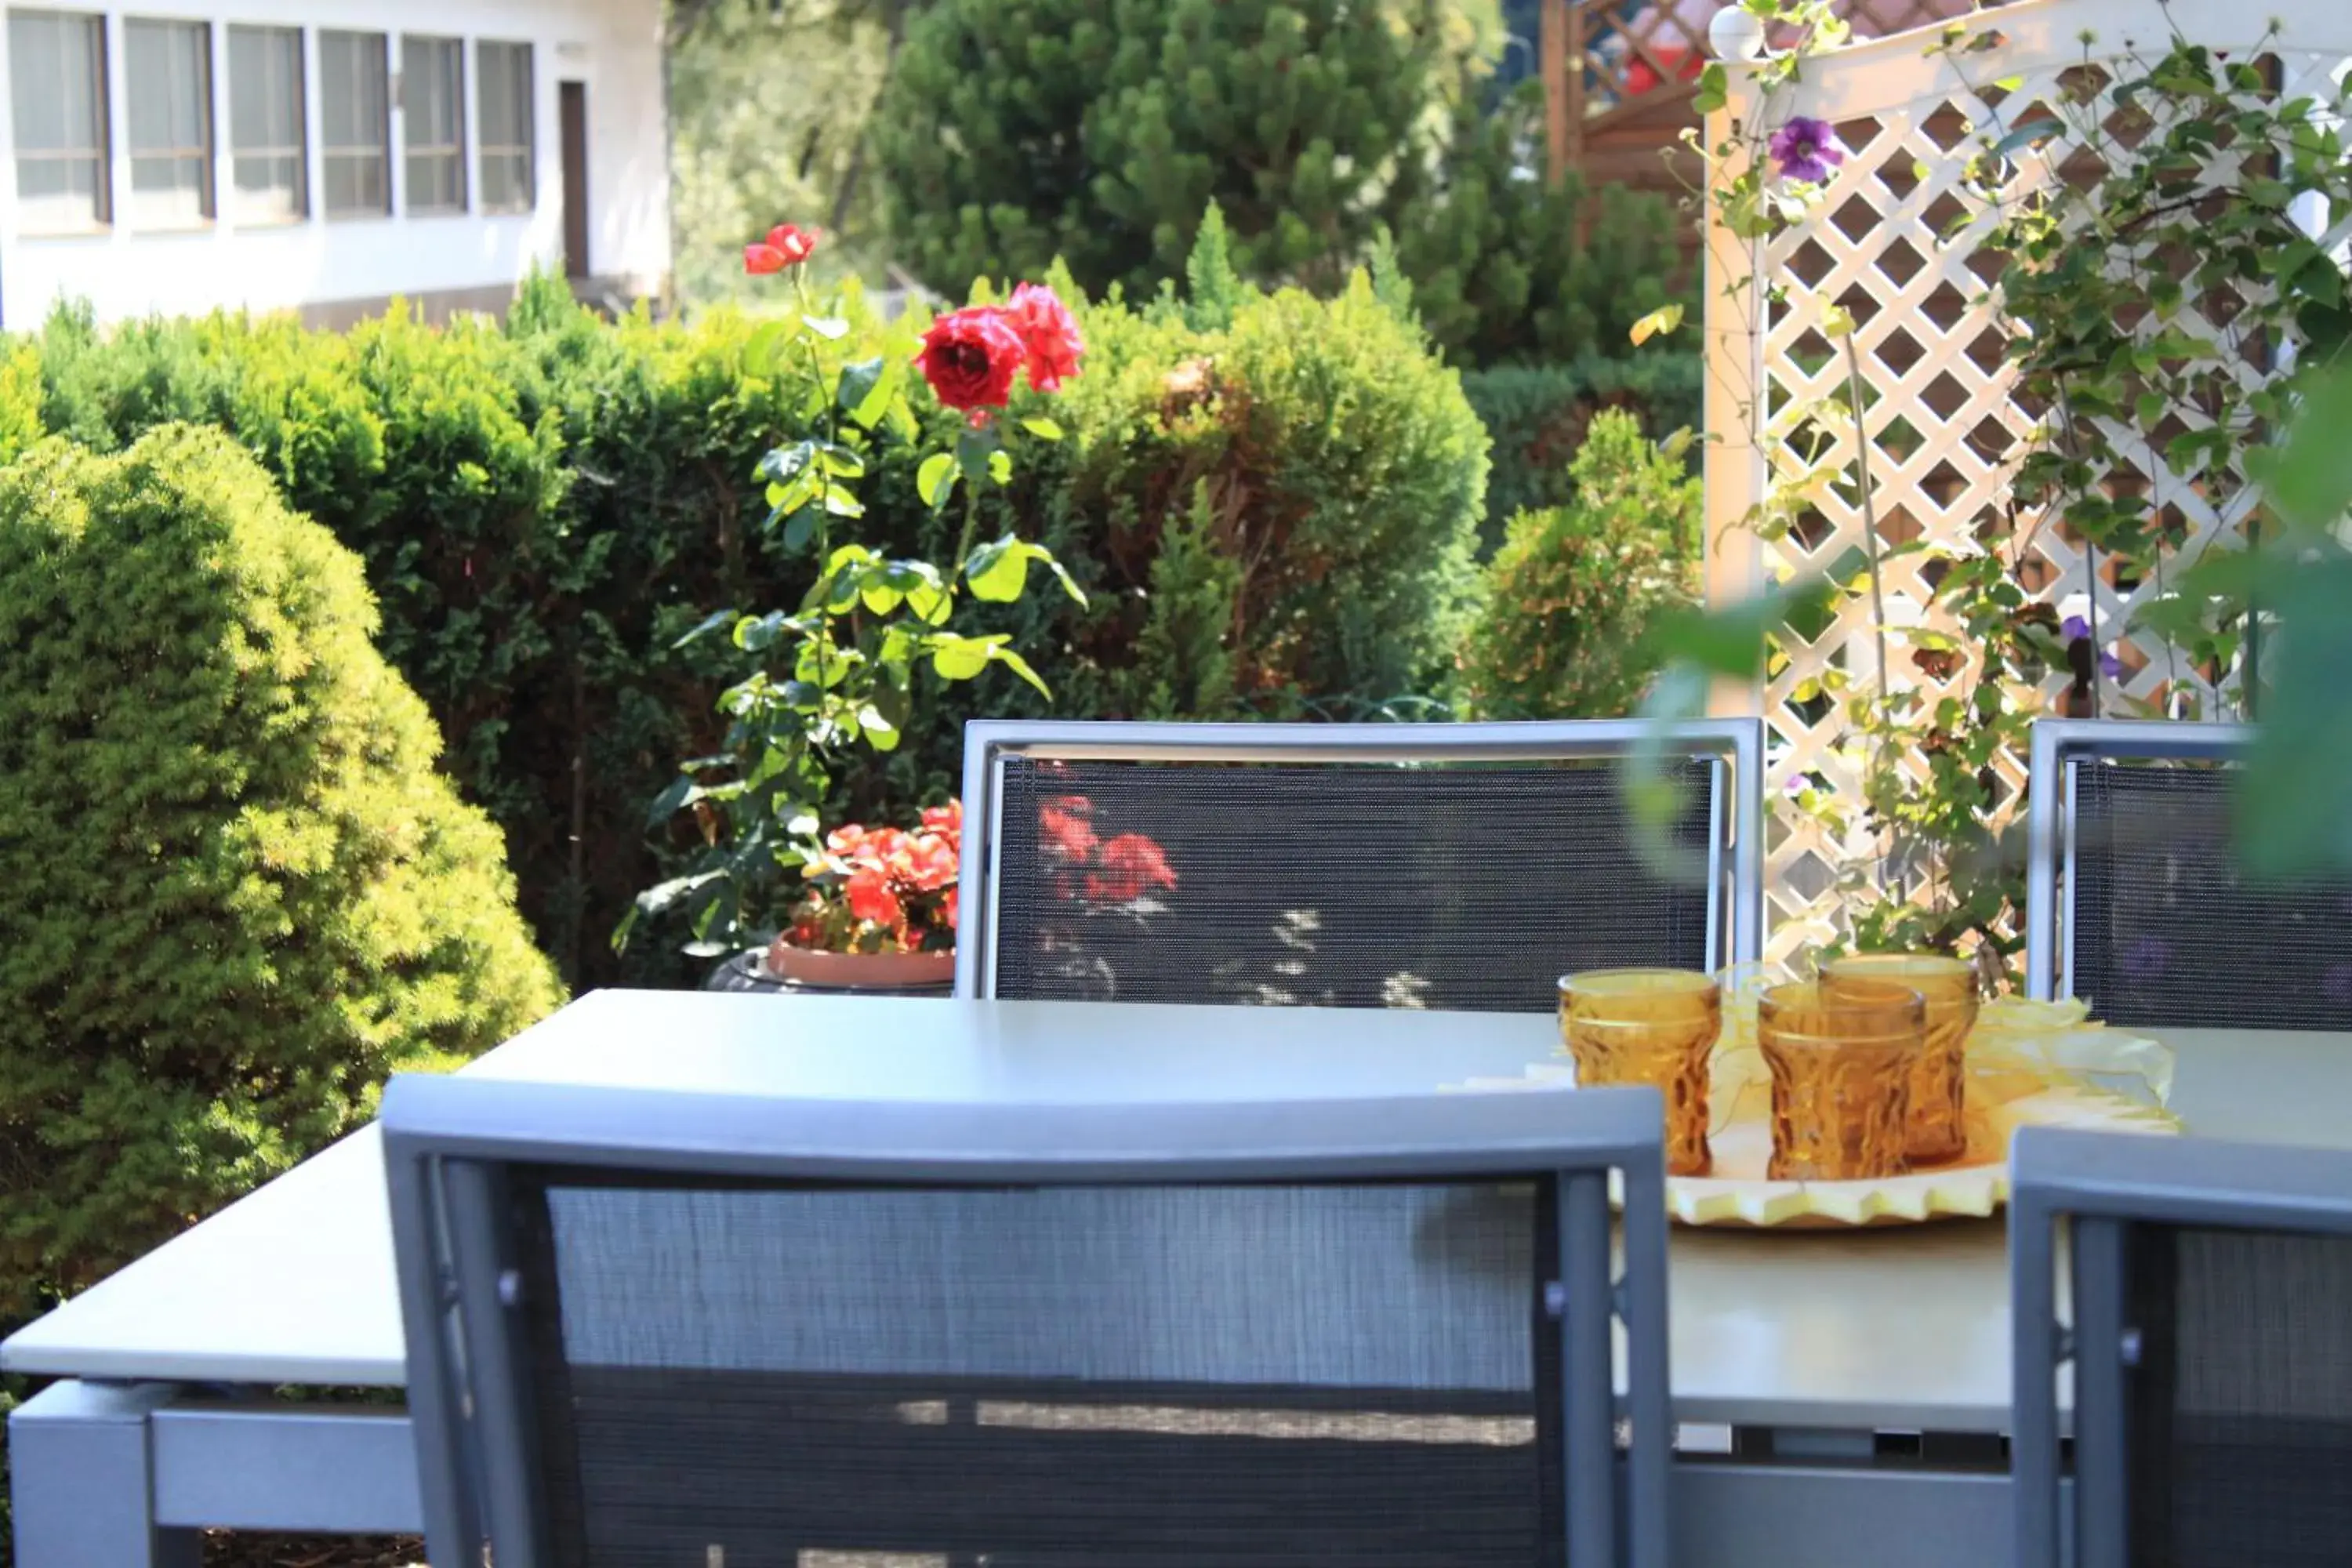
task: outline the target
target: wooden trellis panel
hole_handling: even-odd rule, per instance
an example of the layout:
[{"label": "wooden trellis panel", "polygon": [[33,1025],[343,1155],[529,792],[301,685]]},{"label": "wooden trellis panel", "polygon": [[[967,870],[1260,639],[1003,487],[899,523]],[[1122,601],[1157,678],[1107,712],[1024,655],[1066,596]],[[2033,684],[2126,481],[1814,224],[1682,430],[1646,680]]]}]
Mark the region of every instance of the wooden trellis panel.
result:
[{"label": "wooden trellis panel", "polygon": [[[1708,58],[1707,31],[1718,0],[1547,0],[1542,21],[1547,51],[1558,41],[1559,54],[1549,62],[1554,166],[1575,169],[1588,184],[1622,184],[1654,189],[1678,188],[1662,155],[1676,148],[1682,131],[1698,122],[1691,108],[1694,79]],[[1972,0],[1847,0],[1840,6],[1858,37],[1874,38],[1968,14]]]},{"label": "wooden trellis panel", "polygon": [[[2002,321],[1988,290],[2001,259],[1979,247],[1995,217],[1958,190],[1963,161],[1982,133],[2050,116],[2116,129],[2112,83],[2169,48],[2172,31],[2250,58],[2274,17],[2280,37],[2261,50],[2284,95],[2327,95],[2352,61],[2352,6],[2340,0],[2020,0],[1970,26],[1999,40],[1955,58],[1929,56],[1938,28],[1862,43],[1805,63],[1801,80],[1759,106],[1745,72],[1735,68],[1731,105],[1710,121],[1706,142],[1720,144],[1744,115],[1774,126],[1800,113],[1833,123],[1850,155],[1807,218],[1758,249],[1711,225],[1706,295],[1708,595],[1718,603],[1744,596],[1769,581],[1856,570],[1864,560],[1864,520],[1853,486],[1826,492],[1789,537],[1764,544],[1744,527],[1805,407],[1843,387],[1844,364],[1820,330],[1830,305],[1849,310],[1873,398],[1864,417],[1881,538],[1889,547],[1922,537],[1958,552],[1994,548],[2019,563],[2019,579],[2068,615],[2095,605],[2102,638],[2110,640],[2162,582],[2122,580],[2055,522],[2014,507],[2007,480],[2037,416],[2013,397]],[[1873,865],[1877,843],[1854,820],[1841,836],[1793,807],[1785,794],[1810,779],[1858,804],[1863,760],[1841,703],[1812,693],[1825,672],[1868,683],[1876,667],[1867,600],[1855,599],[1813,639],[1788,638],[1785,661],[1758,689],[1719,690],[1717,707],[1767,717],[1775,809],[1767,845],[1769,955],[1784,959],[1841,933],[1840,868]],[[2240,539],[2252,497],[2240,488],[2219,508],[2137,437],[2120,447],[2141,455],[2109,483],[2149,497],[2183,557]],[[2210,717],[2231,707],[2232,674],[2221,671],[2219,690],[2171,647],[2133,633],[2117,650],[2126,668],[2108,690],[2163,710],[2189,705]],[[1969,662],[1939,682],[1913,665],[1905,626],[1940,626],[1916,556],[1888,563],[1893,686],[1935,700],[1966,690]],[[2063,139],[2042,156],[2021,156],[2011,190],[2045,179],[2095,180],[2096,157]],[[2194,300],[2176,324],[2220,341],[2234,302],[2225,296]],[[1853,423],[1841,414],[1831,422],[1830,466],[1853,471]],[[2021,804],[2023,758],[2000,762],[2004,815]],[[2318,215],[2313,224],[2341,257],[2352,214]],[[1783,298],[1743,282],[1759,268]],[[2053,706],[2066,681],[2053,675],[2041,697]],[[2263,376],[2263,353],[2248,353],[2245,377]],[[2221,184],[2239,174],[2226,157],[2210,173]]]}]

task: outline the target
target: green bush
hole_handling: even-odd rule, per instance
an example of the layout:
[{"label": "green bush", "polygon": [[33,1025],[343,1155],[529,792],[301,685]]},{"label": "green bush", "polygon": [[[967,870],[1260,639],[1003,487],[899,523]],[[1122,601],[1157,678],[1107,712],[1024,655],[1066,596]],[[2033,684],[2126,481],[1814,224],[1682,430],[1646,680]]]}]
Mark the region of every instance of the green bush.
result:
[{"label": "green bush", "polygon": [[1468,95],[1456,109],[1451,134],[1437,155],[1412,164],[1398,206],[1396,246],[1400,266],[1413,283],[1413,303],[1430,334],[1454,363],[1465,366],[1561,363],[1630,353],[1629,331],[1640,318],[1684,294],[1692,270],[1680,251],[1675,213],[1662,198],[1611,185],[1591,192],[1571,174],[1554,184],[1542,176],[1543,100],[1540,85],[1528,82],[1491,110]]},{"label": "green bush", "polygon": [[1430,0],[938,0],[914,19],[875,121],[878,161],[899,253],[935,289],[958,290],[972,276],[1037,275],[1058,257],[1091,293],[1116,284],[1140,297],[1180,268],[1206,206],[1218,202],[1235,230],[1235,259],[1244,277],[1337,287],[1371,237],[1392,171],[1442,90],[1450,6]]},{"label": "green bush", "polygon": [[[679,984],[696,974],[656,931],[616,958],[605,940],[634,896],[687,848],[669,826],[647,838],[646,811],[685,758],[711,750],[723,727],[709,703],[742,669],[728,647],[671,645],[713,610],[797,603],[814,566],[766,534],[752,468],[762,452],[808,432],[807,375],[798,362],[761,363],[759,322],[721,310],[686,323],[599,320],[548,280],[527,287],[505,323],[431,329],[399,311],[343,334],[310,331],[286,319],[148,322],[101,333],[66,311],[36,338],[42,421],[102,452],[123,449],[160,419],[215,424],[252,453],[286,497],[358,553],[383,612],[382,647],[440,723],[450,774],[503,830],[524,914],[572,984]],[[1004,629],[1055,689],[1052,707],[998,670],[952,695],[919,689],[902,747],[880,766],[845,772],[835,812],[885,816],[957,787],[962,721],[973,715],[1354,712],[1444,683],[1471,588],[1485,439],[1456,383],[1417,331],[1361,283],[1332,300],[1257,290],[1204,252],[1193,299],[1076,305],[1090,346],[1085,370],[1052,408],[1070,438],[1025,452],[1012,486],[985,489],[982,536],[1018,530],[1057,552],[1093,597],[1088,610],[1046,595],[979,612],[969,630]],[[936,557],[952,548],[955,523],[921,504],[914,469],[957,426],[918,390],[922,428],[879,433],[860,537],[893,554]],[[840,356],[904,360],[920,322],[882,322],[850,291]],[[7,440],[10,374],[31,371],[23,349],[0,363],[0,443]],[[1187,530],[1197,494],[1210,508],[1205,533]]]},{"label": "green bush", "polygon": [[1504,523],[1519,513],[1566,505],[1576,496],[1570,464],[1600,412],[1622,408],[1633,414],[1654,438],[1682,428],[1700,428],[1702,367],[1697,354],[1658,351],[1626,361],[1595,355],[1566,363],[1535,366],[1512,365],[1464,373],[1461,387],[1492,439],[1492,473],[1487,489],[1486,548],[1489,553],[1500,545]]},{"label": "green bush", "polygon": [[1702,486],[1686,469],[1687,431],[1653,447],[1630,414],[1612,409],[1599,415],[1569,471],[1577,498],[1566,506],[1518,513],[1509,522],[1506,542],[1487,570],[1485,608],[1463,647],[1460,686],[1461,704],[1475,717],[1511,720],[1616,717],[1633,710],[1654,667],[1644,636],[1654,616],[1695,596]]},{"label": "green bush", "polygon": [[262,468],[215,431],[166,426],[110,458],[49,442],[0,473],[0,1146],[11,1152],[0,1205],[0,1321],[23,1318],[54,1292],[72,1292],[364,1121],[388,1071],[454,1062],[499,1042],[556,1005],[561,988],[517,916],[496,830],[432,768],[438,740],[425,708],[369,643],[378,621],[358,561],[323,529],[288,511]]}]

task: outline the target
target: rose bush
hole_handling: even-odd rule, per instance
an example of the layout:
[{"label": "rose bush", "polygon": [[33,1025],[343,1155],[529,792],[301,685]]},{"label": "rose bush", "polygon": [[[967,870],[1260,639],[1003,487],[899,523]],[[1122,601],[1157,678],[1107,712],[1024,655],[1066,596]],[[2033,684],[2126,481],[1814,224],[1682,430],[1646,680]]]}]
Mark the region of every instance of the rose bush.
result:
[{"label": "rose bush", "polygon": [[[719,610],[681,639],[680,647],[723,629],[759,666],[719,698],[730,721],[719,751],[683,762],[678,778],[653,802],[653,824],[690,812],[702,842],[690,868],[640,894],[613,939],[621,947],[640,918],[682,908],[693,932],[688,953],[710,957],[767,940],[781,923],[776,907],[793,869],[817,882],[815,903],[789,912],[793,930],[827,947],[868,952],[952,944],[952,856],[940,859],[940,832],[873,842],[862,827],[817,837],[835,769],[856,747],[874,754],[895,751],[908,721],[919,669],[949,682],[971,680],[993,664],[1051,695],[1005,633],[973,636],[947,629],[963,595],[1001,605],[1022,598],[1033,565],[1044,568],[1080,606],[1087,597],[1048,549],[1011,533],[976,544],[980,487],[1008,485],[1014,468],[997,415],[1024,374],[1043,394],[1075,377],[1084,348],[1072,317],[1050,289],[1023,284],[1011,306],[974,305],[930,321],[912,356],[830,363],[827,348],[848,334],[848,321],[814,308],[803,271],[816,238],[786,224],[745,250],[748,272],[789,271],[799,309],[762,330],[749,353],[755,368],[788,353],[800,358],[824,398],[824,429],[762,458],[768,529],[788,554],[813,550],[819,574],[797,608],[754,614]],[[947,567],[834,537],[866,514],[856,490],[881,426],[914,427],[904,387],[910,361],[940,403],[968,416],[953,449],[925,458],[916,478],[923,502],[937,512],[961,481],[965,504],[961,531]],[[945,892],[946,920],[915,921],[908,896]],[[1039,440],[1060,438],[1053,421],[1032,416],[1019,427]]]}]

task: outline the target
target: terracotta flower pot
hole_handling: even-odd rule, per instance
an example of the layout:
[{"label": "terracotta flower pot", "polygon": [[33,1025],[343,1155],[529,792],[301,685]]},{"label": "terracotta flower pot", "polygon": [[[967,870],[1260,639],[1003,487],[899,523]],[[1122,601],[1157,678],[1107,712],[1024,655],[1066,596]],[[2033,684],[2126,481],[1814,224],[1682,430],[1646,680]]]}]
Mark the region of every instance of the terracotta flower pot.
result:
[{"label": "terracotta flower pot", "polygon": [[767,967],[773,975],[799,984],[831,989],[887,990],[933,988],[953,983],[955,955],[952,950],[869,953],[838,952],[807,949],[791,944],[778,937],[767,952]]}]

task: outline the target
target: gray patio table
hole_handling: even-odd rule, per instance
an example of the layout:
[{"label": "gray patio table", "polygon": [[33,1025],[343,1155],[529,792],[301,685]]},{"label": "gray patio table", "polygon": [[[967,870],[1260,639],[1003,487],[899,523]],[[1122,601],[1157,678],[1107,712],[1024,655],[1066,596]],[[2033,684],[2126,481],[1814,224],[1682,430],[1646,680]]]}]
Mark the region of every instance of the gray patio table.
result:
[{"label": "gray patio table", "polygon": [[[203,1527],[363,1532],[415,1531],[419,1521],[409,1432],[397,1407],[295,1404],[268,1397],[277,1384],[399,1387],[404,1373],[379,1147],[372,1128],[345,1140],[32,1324],[0,1347],[5,1370],[58,1379],[16,1412],[10,1432],[21,1568],[186,1568]],[[1672,1379],[1677,1418],[1697,1449],[1677,1467],[1675,1562],[1693,1567],[1881,1568],[1893,1541],[1910,1568],[1961,1568],[2006,1561],[2009,1497],[1994,1439],[2008,1425],[2011,1333],[2002,1230],[1995,1220],[1853,1232],[1678,1231],[1671,1255]],[[987,1099],[1022,1103],[1266,1100],[1415,1094],[1471,1076],[1511,1076],[1555,1047],[1548,1016],[603,992],[585,996],[465,1070],[510,1079],[838,1099]],[[2158,1031],[2179,1055],[2173,1103],[2200,1133],[2294,1142],[2352,1145],[2352,1037],[2322,1035]],[[1773,1458],[1742,1458],[1720,1428],[1772,1432]],[[1910,1453],[1885,1433],[1933,1434]]]}]

